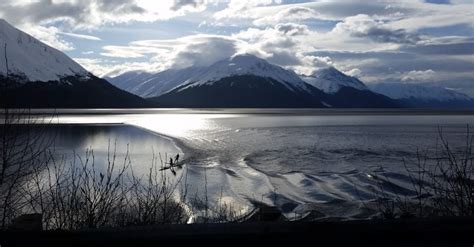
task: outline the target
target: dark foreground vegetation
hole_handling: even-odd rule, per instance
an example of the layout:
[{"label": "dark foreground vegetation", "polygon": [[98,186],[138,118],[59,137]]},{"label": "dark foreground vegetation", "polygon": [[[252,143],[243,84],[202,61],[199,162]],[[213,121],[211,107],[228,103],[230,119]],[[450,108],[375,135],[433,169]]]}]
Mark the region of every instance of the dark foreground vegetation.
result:
[{"label": "dark foreground vegetation", "polygon": [[403,158],[404,167],[410,180],[411,189],[415,193],[410,195],[390,194],[391,186],[396,186],[385,176],[374,176],[373,179],[377,181],[379,189],[373,192],[378,197],[377,202],[378,210],[384,218],[388,219],[403,218],[412,218],[441,217],[445,216],[454,217],[474,217],[474,158],[473,147],[474,135],[471,134],[469,125],[466,127],[465,146],[456,148],[450,145],[449,141],[444,137],[442,128],[438,128],[438,138],[436,144],[435,150],[417,150],[415,158],[409,160]]},{"label": "dark foreground vegetation", "polygon": [[197,246],[232,246],[236,245],[249,246],[257,245],[266,246],[279,246],[283,244],[317,246],[472,246],[474,233],[473,226],[474,220],[470,218],[432,218],[430,219],[354,221],[340,222],[268,222],[246,223],[202,224],[181,225],[183,224],[146,226],[136,227],[73,231],[39,231],[21,232],[7,231],[0,233],[0,241],[3,246],[127,246],[179,246],[183,244]]},{"label": "dark foreground vegetation", "polygon": [[[311,243],[337,243],[349,245],[358,244],[373,246],[471,246],[474,242],[474,190],[472,145],[473,139],[468,127],[465,148],[453,149],[443,136],[441,128],[436,152],[418,152],[414,165],[407,160],[405,166],[416,195],[393,195],[385,185],[389,179],[380,175],[372,178],[380,184],[380,189],[374,192],[380,217],[375,220],[336,222],[288,222],[273,208],[260,205],[260,211],[251,215],[240,215],[233,210],[231,205],[210,202],[204,189],[204,195],[189,194],[187,184],[187,175],[177,158],[158,155],[152,157],[148,172],[140,175],[135,172],[129,155],[117,157],[114,142],[109,143],[109,150],[105,166],[96,165],[94,150],[88,150],[83,154],[72,153],[72,159],[55,155],[53,137],[43,134],[41,123],[54,124],[54,117],[46,119],[31,115],[28,111],[22,112],[4,110],[2,117],[0,144],[0,242],[1,246],[30,245],[115,245],[136,246],[141,244],[158,243],[179,244],[185,242],[209,245],[260,243],[270,244],[293,243],[307,240]],[[192,216],[200,215],[191,222],[197,224],[186,224]],[[162,169],[174,162],[173,169]]]},{"label": "dark foreground vegetation", "polygon": [[[119,157],[116,151],[116,144],[109,141],[106,163],[97,165],[94,150],[90,149],[83,154],[72,152],[72,157],[58,156],[54,150],[54,136],[44,134],[45,119],[40,119],[26,113],[7,112],[4,117],[7,124],[2,125],[0,185],[0,228],[5,229],[31,229],[27,223],[41,221],[32,225],[40,225],[35,229],[54,230],[74,230],[166,224],[184,224],[194,215],[203,215],[198,220],[203,223],[222,222],[229,222],[237,220],[239,216],[235,214],[230,205],[223,203],[213,203],[219,206],[211,206],[207,193],[188,195],[187,173],[179,162],[179,157],[172,157],[157,155],[151,157],[147,172],[138,173],[134,168],[129,153]],[[47,124],[55,124],[53,118],[46,120]],[[197,207],[187,206],[189,201]]]}]

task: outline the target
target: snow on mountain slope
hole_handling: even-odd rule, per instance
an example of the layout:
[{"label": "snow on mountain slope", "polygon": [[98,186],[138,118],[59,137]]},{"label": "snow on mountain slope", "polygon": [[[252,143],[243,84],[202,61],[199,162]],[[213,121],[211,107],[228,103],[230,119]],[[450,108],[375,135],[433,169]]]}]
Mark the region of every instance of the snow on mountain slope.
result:
[{"label": "snow on mountain slope", "polygon": [[138,71],[128,72],[112,78],[107,78],[107,80],[116,86],[122,89],[145,98],[153,97],[161,95],[188,81],[197,72],[203,68],[192,67],[178,70],[174,69],[166,70],[155,74]]},{"label": "snow on mountain slope", "polygon": [[[13,75],[20,77],[26,81],[57,81],[64,77],[71,76],[88,76],[89,72],[84,69],[77,63],[61,52],[53,48],[46,45],[38,40],[14,27],[1,18],[0,20],[0,75],[4,76],[9,75]],[[6,56],[8,60],[8,64],[6,64],[5,57],[5,43],[6,45]]]},{"label": "snow on mountain slope", "polygon": [[115,77],[105,77],[104,79],[108,81],[115,86],[123,90],[131,92],[135,89],[134,88],[138,86],[137,82],[141,82],[146,81],[153,76],[153,74],[141,71],[131,71],[119,75]]},{"label": "snow on mountain slope", "polygon": [[269,63],[265,60],[249,54],[242,55],[237,55],[227,59],[219,61],[208,67],[200,70],[187,80],[186,83],[192,83],[188,87],[196,86],[206,84],[211,84],[223,78],[235,76],[247,75],[251,75],[266,78],[270,78],[282,83],[292,91],[294,87],[308,91],[309,91],[306,83],[295,73],[278,66]]},{"label": "snow on mountain slope", "polygon": [[387,96],[394,99],[412,99],[432,101],[432,100],[441,102],[454,101],[470,101],[473,99],[468,96],[462,93],[452,90],[440,87],[420,85],[415,84],[399,83],[382,83],[371,86],[371,89],[374,91]]},{"label": "snow on mountain slope", "polygon": [[302,80],[327,93],[333,94],[339,91],[343,87],[349,87],[364,91],[365,90],[369,90],[359,79],[346,75],[333,67],[329,67],[327,68],[321,69],[309,76],[301,76]]},{"label": "snow on mountain slope", "polygon": [[[120,88],[143,97],[154,97],[162,95],[178,87],[183,86],[179,90],[185,90],[186,88],[204,85],[210,85],[224,78],[235,76],[250,75],[265,78],[270,78],[285,85],[288,89],[293,91],[295,88],[306,91],[310,91],[307,84],[293,72],[271,64],[266,61],[255,56],[254,55],[239,55],[219,61],[208,67],[190,67],[183,69],[172,69],[161,72],[144,79],[137,76],[133,79],[126,74],[113,78],[108,79],[110,82]],[[130,82],[125,83],[125,80]]]}]

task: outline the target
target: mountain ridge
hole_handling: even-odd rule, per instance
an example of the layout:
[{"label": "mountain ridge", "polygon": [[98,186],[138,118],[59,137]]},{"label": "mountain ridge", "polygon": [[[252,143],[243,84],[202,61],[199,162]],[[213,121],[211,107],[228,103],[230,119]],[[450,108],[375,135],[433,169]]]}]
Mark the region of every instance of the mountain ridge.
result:
[{"label": "mountain ridge", "polygon": [[360,90],[369,90],[365,84],[355,77],[349,76],[336,69],[333,67],[328,67],[317,70],[312,74],[307,76],[303,75],[301,76],[302,80],[319,89],[327,93],[332,94],[338,92],[341,88],[346,87],[351,87]]},{"label": "mountain ridge", "polygon": [[74,76],[81,76],[86,77],[92,75],[80,65],[58,50],[45,44],[28,34],[14,27],[4,20],[0,18],[0,76],[13,75],[26,81],[54,81],[59,80],[63,77]]},{"label": "mountain ridge", "polygon": [[108,79],[111,83],[122,89],[145,98],[152,97],[156,97],[168,92],[177,87],[182,85],[195,86],[214,82],[227,77],[243,75],[255,75],[266,78],[271,78],[286,85],[290,85],[289,89],[292,90],[291,85],[295,84],[301,89],[308,90],[307,86],[304,82],[297,74],[292,71],[286,70],[278,66],[269,63],[265,60],[249,54],[242,54],[218,61],[207,67],[200,67],[196,66],[179,69],[170,69],[142,78],[136,77],[138,83],[127,82],[127,77],[134,74],[147,73],[135,71],[125,73],[116,77]]},{"label": "mountain ridge", "polygon": [[408,107],[429,108],[470,108],[474,107],[474,99],[463,93],[440,87],[425,85],[402,83],[381,83],[370,86],[370,88],[374,91],[400,101]]},{"label": "mountain ridge", "polygon": [[[339,84],[344,85],[355,84],[354,88],[338,87],[346,89],[340,92],[327,93],[316,87],[306,82],[295,72],[270,63],[265,60],[249,54],[242,54],[218,61],[207,67],[190,67],[179,70],[171,69],[152,75],[145,74],[145,78],[134,85],[131,78],[135,74],[138,78],[143,74],[136,72],[126,73],[121,77],[122,81],[112,79],[112,83],[132,93],[145,97],[150,98],[152,102],[168,107],[285,107],[282,102],[286,102],[286,107],[344,107],[352,108],[359,107],[390,108],[398,106],[396,102],[385,96],[371,92],[362,82],[355,78],[347,76],[333,68],[326,71],[329,75],[341,81]],[[235,98],[233,104],[220,96],[227,95],[228,98]],[[240,94],[242,95],[241,99],[233,97]],[[207,102],[213,97],[216,102]],[[215,93],[204,92],[204,88]],[[267,87],[267,93],[264,92],[263,87]],[[264,102],[264,99],[275,102]],[[285,88],[289,92],[282,92]],[[253,91],[253,97],[250,96]],[[228,88],[224,89],[223,85]]]},{"label": "mountain ridge", "polygon": [[105,80],[98,78],[60,51],[45,44],[11,25],[4,20],[0,20],[0,76],[0,107],[29,108],[84,108],[145,107],[149,104],[139,97],[119,89]]}]

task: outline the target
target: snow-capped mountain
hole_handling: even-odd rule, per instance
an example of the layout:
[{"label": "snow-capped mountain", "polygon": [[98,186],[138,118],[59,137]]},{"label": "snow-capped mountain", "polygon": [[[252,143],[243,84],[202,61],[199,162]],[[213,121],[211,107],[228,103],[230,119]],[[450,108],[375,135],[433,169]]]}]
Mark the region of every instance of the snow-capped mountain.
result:
[{"label": "snow-capped mountain", "polygon": [[448,101],[453,100],[471,100],[471,98],[464,94],[450,89],[439,87],[421,85],[417,84],[397,83],[381,83],[370,86],[373,90],[379,92],[388,96],[395,99],[407,99],[412,98],[430,100]]},{"label": "snow-capped mountain", "polygon": [[308,91],[308,85],[301,80],[293,71],[286,70],[278,66],[269,63],[265,60],[252,55],[244,54],[246,55],[239,55],[223,60],[219,61],[208,67],[191,67],[183,69],[171,69],[152,75],[142,72],[129,72],[113,78],[107,79],[114,85],[122,89],[145,98],[159,96],[168,92],[177,87],[187,85],[180,90],[190,87],[204,85],[211,85],[215,82],[227,77],[249,75],[265,78],[270,78],[288,87],[291,91],[296,87],[300,89]]},{"label": "snow-capped mountain", "polygon": [[129,71],[131,72],[126,72],[115,77],[106,77],[102,78],[112,83],[115,86],[123,90],[129,91],[133,91],[133,88],[137,86],[137,81],[145,81],[147,80],[155,74],[145,72],[143,71]]},{"label": "snow-capped mountain", "polygon": [[206,84],[211,85],[215,82],[227,77],[249,75],[265,78],[269,78],[283,84],[293,91],[295,87],[304,90],[309,90],[308,85],[301,80],[298,75],[291,71],[270,63],[265,60],[249,54],[244,55],[239,55],[217,62],[209,67],[198,70],[187,80],[184,83],[188,85],[182,89]]},{"label": "snow-capped mountain", "polygon": [[337,92],[344,87],[348,87],[363,91],[366,90],[370,90],[360,80],[354,77],[349,76],[341,72],[333,67],[329,67],[318,70],[311,75],[307,76],[301,76],[301,79],[313,86],[327,93],[332,94]]},{"label": "snow-capped mountain", "polygon": [[108,80],[114,85],[137,95],[148,98],[162,106],[173,107],[393,107],[397,106],[395,101],[385,96],[374,93],[367,89],[364,84],[355,78],[349,77],[334,69],[328,69],[320,72],[315,78],[320,78],[337,85],[339,90],[333,93],[326,93],[302,80],[295,72],[270,63],[265,60],[252,55],[237,55],[217,62],[207,67],[191,67],[179,70],[171,69],[152,75],[146,73],[130,72]]},{"label": "snow-capped mountain", "polygon": [[387,108],[398,107],[400,106],[398,102],[383,95],[373,92],[362,82],[358,79],[347,75],[332,67],[320,69],[309,76],[301,76],[302,80],[326,93],[328,96],[328,100],[326,100],[332,107],[355,108]]},{"label": "snow-capped mountain", "polygon": [[[24,79],[24,81],[56,81],[69,76],[88,76],[90,73],[63,53],[53,48],[48,46],[36,39],[12,26],[4,20],[0,18],[0,75],[14,75]],[[6,56],[8,64],[4,61]]]},{"label": "snow-capped mountain", "polygon": [[148,95],[155,94],[160,95],[151,100],[163,106],[176,107],[325,107],[324,98],[324,93],[301,80],[294,72],[269,63],[265,60],[252,55],[244,55],[238,55],[217,62],[207,67],[193,67],[182,70],[172,70],[163,72],[157,75],[154,80],[141,83],[137,88],[142,88],[146,85],[147,90],[143,91]]},{"label": "snow-capped mountain", "polygon": [[192,78],[203,68],[197,67],[191,67],[183,69],[170,69],[155,74],[137,71],[128,72],[112,78],[106,79],[110,82],[121,89],[142,97],[147,98],[159,96],[188,81]]},{"label": "snow-capped mountain", "polygon": [[0,82],[2,86],[0,90],[0,105],[10,107],[25,107],[29,108],[46,107],[58,108],[65,107],[122,107],[145,106],[146,102],[138,97],[121,90],[113,86],[105,80],[97,78],[63,53],[47,45],[14,27],[0,18]]},{"label": "snow-capped mountain", "polygon": [[381,94],[383,94],[391,98],[399,100],[412,107],[439,107],[443,108],[448,107],[474,107],[474,99],[465,94],[454,90],[440,87],[424,85],[403,83],[381,83],[370,86],[372,90]]}]

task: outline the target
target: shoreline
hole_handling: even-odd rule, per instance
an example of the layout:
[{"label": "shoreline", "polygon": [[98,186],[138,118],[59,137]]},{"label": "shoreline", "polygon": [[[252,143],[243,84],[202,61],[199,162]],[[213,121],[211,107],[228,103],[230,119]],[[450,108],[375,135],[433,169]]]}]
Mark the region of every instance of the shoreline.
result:
[{"label": "shoreline", "polygon": [[[474,116],[474,109],[465,109],[461,108],[457,109],[429,108],[102,108],[61,108],[57,109],[43,108],[34,108],[28,110],[27,114],[39,115],[46,114],[74,115],[77,114],[100,115],[118,115],[134,113],[137,114],[251,114],[286,115],[307,116],[355,115],[359,116],[368,115],[409,115],[437,115],[442,116],[463,115]],[[9,109],[12,111],[23,111],[26,109]],[[0,109],[0,113],[4,110]]]}]

